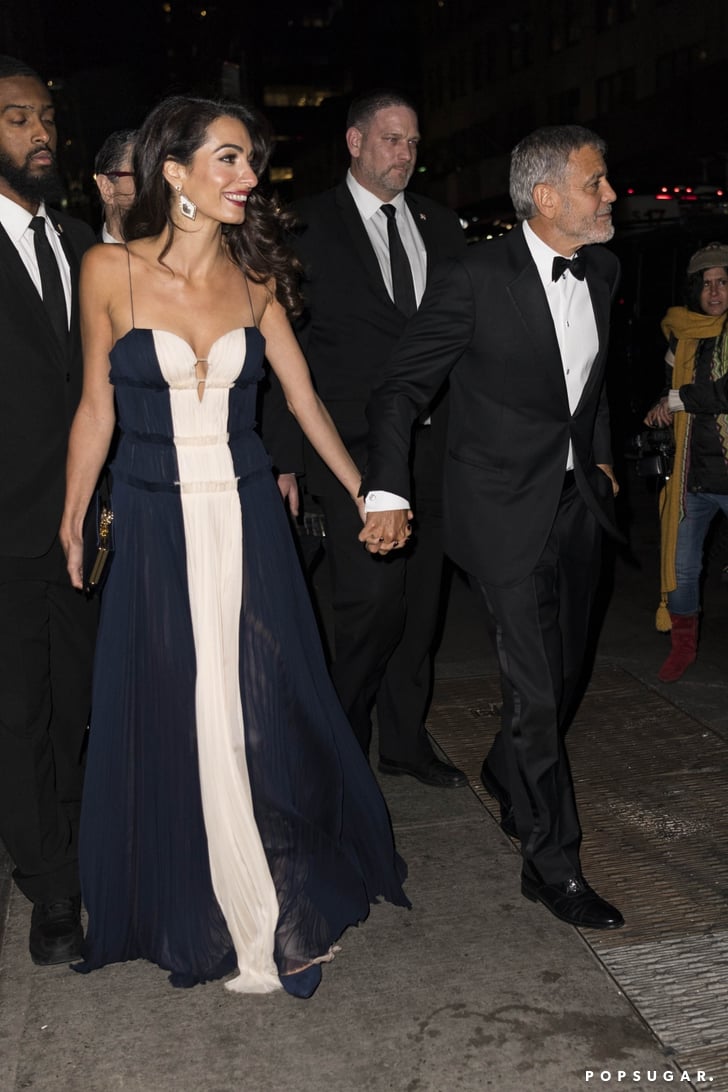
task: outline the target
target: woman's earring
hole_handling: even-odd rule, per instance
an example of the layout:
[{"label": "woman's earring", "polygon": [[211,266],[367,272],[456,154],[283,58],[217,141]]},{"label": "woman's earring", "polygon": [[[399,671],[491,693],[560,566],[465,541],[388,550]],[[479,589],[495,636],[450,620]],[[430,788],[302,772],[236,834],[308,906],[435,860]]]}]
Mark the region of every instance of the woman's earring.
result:
[{"label": "woman's earring", "polygon": [[177,184],[176,188],[178,195],[179,208],[182,215],[191,220],[195,220],[197,209],[197,205],[181,192],[181,185]]}]

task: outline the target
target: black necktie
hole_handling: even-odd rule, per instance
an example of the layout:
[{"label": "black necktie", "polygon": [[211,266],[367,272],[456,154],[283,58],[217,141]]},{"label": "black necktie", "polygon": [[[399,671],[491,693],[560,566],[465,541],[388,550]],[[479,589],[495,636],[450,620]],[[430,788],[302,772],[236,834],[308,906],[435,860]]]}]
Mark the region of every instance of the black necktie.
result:
[{"label": "black necktie", "polygon": [[411,316],[417,309],[413,278],[410,263],[399,233],[395,218],[396,210],[393,205],[385,204],[380,207],[387,218],[388,239],[393,289],[394,302],[398,309],[407,317]]},{"label": "black necktie", "polygon": [[35,251],[40,274],[43,302],[60,343],[65,345],[68,335],[68,322],[65,295],[57,261],[46,234],[45,217],[37,216],[31,220],[30,225],[34,233]]},{"label": "black necktie", "polygon": [[585,266],[586,262],[585,255],[578,251],[570,260],[560,256],[555,257],[553,261],[552,272],[552,277],[553,281],[558,280],[567,269],[577,280],[583,280],[585,275]]}]

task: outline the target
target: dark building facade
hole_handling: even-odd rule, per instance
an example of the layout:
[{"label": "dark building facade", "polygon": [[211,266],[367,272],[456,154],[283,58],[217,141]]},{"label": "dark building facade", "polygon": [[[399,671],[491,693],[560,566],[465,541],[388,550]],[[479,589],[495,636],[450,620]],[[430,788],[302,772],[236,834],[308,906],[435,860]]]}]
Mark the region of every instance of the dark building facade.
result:
[{"label": "dark building facade", "polygon": [[476,0],[421,0],[418,6],[423,111],[427,137],[426,158],[428,191],[455,208],[467,208],[505,193],[509,150],[523,134],[540,125],[575,121],[593,128],[608,140],[610,169],[617,185],[645,193],[659,186],[710,184],[725,185],[728,148],[725,114],[709,105],[722,100],[728,49],[728,6],[721,0],[591,0],[510,0],[508,6]]}]

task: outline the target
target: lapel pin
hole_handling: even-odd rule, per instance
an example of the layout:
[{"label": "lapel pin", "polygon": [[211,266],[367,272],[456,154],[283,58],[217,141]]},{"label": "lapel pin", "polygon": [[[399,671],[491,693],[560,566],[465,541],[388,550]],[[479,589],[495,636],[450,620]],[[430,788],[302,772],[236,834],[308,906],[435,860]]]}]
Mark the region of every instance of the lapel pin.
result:
[{"label": "lapel pin", "polygon": [[425,221],[426,221],[427,217],[425,213],[423,212],[419,212],[418,216],[420,220]]}]

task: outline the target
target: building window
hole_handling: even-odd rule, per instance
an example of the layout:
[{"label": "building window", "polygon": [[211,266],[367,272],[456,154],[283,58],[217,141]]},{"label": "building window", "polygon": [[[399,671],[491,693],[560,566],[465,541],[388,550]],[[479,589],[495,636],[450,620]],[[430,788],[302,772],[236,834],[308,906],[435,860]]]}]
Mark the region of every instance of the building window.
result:
[{"label": "building window", "polygon": [[656,92],[662,92],[674,90],[676,82],[688,77],[708,60],[708,50],[701,44],[694,44],[685,46],[658,56],[656,60],[655,76]]},{"label": "building window", "polygon": [[548,101],[549,117],[549,124],[573,124],[579,120],[580,98],[580,87],[571,87],[560,91],[550,96]]},{"label": "building window", "polygon": [[265,107],[318,107],[328,98],[336,94],[334,90],[302,85],[271,85],[264,88],[263,99]]},{"label": "building window", "polygon": [[567,45],[574,45],[581,41],[582,35],[582,5],[575,0],[566,0],[564,7],[564,20]]},{"label": "building window", "polygon": [[581,9],[575,0],[553,0],[551,7],[548,26],[548,37],[549,49],[551,53],[557,53],[570,46],[578,43],[581,39]]},{"label": "building window", "polygon": [[604,31],[633,18],[637,15],[638,0],[596,0],[596,31]]},{"label": "building window", "polygon": [[621,70],[599,79],[597,83],[597,114],[603,116],[613,111],[632,105],[635,99],[635,68]]},{"label": "building window", "polygon": [[449,59],[449,79],[448,84],[450,101],[455,100],[458,96],[459,79],[458,72],[458,60],[455,54],[452,54]]},{"label": "building window", "polygon": [[491,79],[493,75],[493,45],[491,40],[486,39],[475,42],[471,47],[471,59],[470,63],[471,81],[471,88],[475,91],[482,89]]},{"label": "building window", "polygon": [[443,104],[443,71],[441,62],[437,62],[430,68],[427,83],[427,93],[431,110],[437,110],[441,108]]},{"label": "building window", "polygon": [[509,71],[514,72],[519,71],[531,64],[533,60],[533,35],[530,26],[524,21],[518,21],[510,24],[508,28],[508,55]]}]

